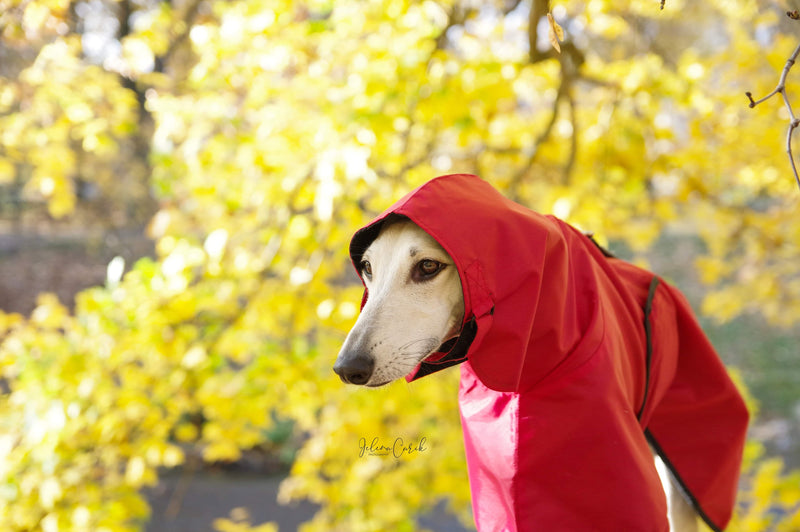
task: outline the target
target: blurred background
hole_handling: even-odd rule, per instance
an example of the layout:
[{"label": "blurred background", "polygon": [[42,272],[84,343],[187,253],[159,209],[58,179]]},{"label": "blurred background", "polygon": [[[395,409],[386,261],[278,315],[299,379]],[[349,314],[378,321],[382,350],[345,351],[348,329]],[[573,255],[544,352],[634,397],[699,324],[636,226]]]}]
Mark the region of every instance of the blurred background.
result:
[{"label": "blurred background", "polygon": [[[800,22],[785,13],[800,8],[797,1],[715,0],[440,0],[0,0],[0,518],[0,530],[286,531],[472,530],[457,400],[458,369],[373,391],[344,386],[330,370],[340,344],[358,312],[361,290],[346,253],[351,233],[412,188],[441,173],[477,173],[515,200],[590,231],[620,256],[651,268],[684,290],[749,402],[753,417],[733,531],[800,530],[800,195],[785,151],[791,114],[779,95],[751,109],[745,91],[758,98],[771,92],[800,40]],[[360,455],[359,440],[425,442],[425,451],[398,457]],[[800,106],[800,70],[788,75],[786,97]]]}]

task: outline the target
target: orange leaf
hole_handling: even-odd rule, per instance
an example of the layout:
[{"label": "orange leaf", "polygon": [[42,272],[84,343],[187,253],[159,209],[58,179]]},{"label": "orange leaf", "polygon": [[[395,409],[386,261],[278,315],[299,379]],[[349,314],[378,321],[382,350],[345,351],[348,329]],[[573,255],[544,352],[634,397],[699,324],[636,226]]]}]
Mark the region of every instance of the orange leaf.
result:
[{"label": "orange leaf", "polygon": [[555,20],[551,13],[548,13],[547,15],[549,26],[549,36],[550,42],[557,52],[561,52],[559,41],[563,41],[564,37],[564,33],[562,28]]}]

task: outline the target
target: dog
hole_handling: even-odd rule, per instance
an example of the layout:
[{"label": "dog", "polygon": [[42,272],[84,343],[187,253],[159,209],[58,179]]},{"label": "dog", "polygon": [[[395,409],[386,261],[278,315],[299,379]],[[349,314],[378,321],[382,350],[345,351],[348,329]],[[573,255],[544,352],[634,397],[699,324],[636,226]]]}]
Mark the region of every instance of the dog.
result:
[{"label": "dog", "polygon": [[344,342],[333,369],[345,383],[377,388],[404,376],[408,382],[460,363],[459,403],[475,521],[479,530],[695,531],[698,515],[713,531],[723,530],[732,517],[748,420],[746,405],[681,293],[653,273],[611,256],[583,233],[555,217],[542,215],[506,198],[479,176],[455,173],[433,179],[415,189],[353,235],[350,245],[350,257],[365,287],[361,313]]},{"label": "dog", "polygon": [[[370,295],[338,355],[333,369],[345,383],[375,387],[383,386],[406,375],[422,361],[457,336],[464,313],[462,286],[452,260],[439,243],[417,225],[407,219],[384,225],[378,236],[364,253],[359,267]],[[692,532],[697,530],[697,514],[657,454],[655,463],[667,497],[670,530],[676,532]]]}]

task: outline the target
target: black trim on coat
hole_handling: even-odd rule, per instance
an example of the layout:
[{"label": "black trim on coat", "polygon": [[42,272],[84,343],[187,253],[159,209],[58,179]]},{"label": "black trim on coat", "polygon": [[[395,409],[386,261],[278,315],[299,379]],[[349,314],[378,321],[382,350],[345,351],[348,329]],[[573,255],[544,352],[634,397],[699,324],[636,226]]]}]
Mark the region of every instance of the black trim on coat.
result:
[{"label": "black trim on coat", "polygon": [[693,508],[709,528],[714,532],[722,532],[722,529],[717,526],[705,513],[697,500],[691,492],[655,438],[649,430],[645,429],[644,433],[648,442],[662,460],[672,475],[679,485],[684,495],[689,501]]},{"label": "black trim on coat", "polygon": [[637,415],[637,420],[641,420],[643,414],[646,406],[649,392],[653,348],[652,343],[652,329],[650,321],[650,316],[652,309],[652,305],[656,290],[659,284],[659,278],[654,276],[651,281],[646,302],[644,308],[644,325],[646,340],[646,365],[645,388],[641,405]]},{"label": "black trim on coat", "polygon": [[594,232],[584,232],[583,235],[587,237],[600,251],[604,257],[609,258],[618,258],[607,249],[598,243],[594,238]]}]

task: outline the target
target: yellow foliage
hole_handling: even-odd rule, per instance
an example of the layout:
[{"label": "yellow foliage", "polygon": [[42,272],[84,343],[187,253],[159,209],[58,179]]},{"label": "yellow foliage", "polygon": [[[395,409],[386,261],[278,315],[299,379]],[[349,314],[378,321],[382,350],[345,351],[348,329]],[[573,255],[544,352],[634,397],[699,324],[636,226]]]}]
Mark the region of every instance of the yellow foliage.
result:
[{"label": "yellow foliage", "polygon": [[[138,489],[156,481],[158,468],[181,465],[185,446],[194,446],[208,460],[236,460],[246,448],[267,446],[276,422],[289,420],[305,438],[280,493],[281,501],[309,498],[323,507],[304,531],[414,530],[414,517],[442,501],[468,525],[469,495],[456,397],[456,369],[409,385],[401,381],[378,391],[347,388],[330,372],[336,351],[358,312],[361,289],[347,262],[350,233],[401,195],[440,172],[478,172],[516,200],[641,251],[669,227],[702,240],[708,253],[695,264],[704,282],[715,285],[702,310],[721,320],[755,308],[775,323],[792,324],[800,320],[798,197],[779,146],[786,125],[768,105],[748,110],[743,92],[768,92],[797,38],[753,2],[668,2],[662,14],[653,1],[560,1],[558,17],[569,31],[559,59],[529,60],[524,1],[513,13],[502,13],[500,4],[447,1],[322,1],[252,0],[196,4],[134,3],[128,33],[112,44],[118,55],[92,56],[66,1],[0,1],[0,30],[5,43],[36,58],[9,77],[0,69],[0,186],[20,184],[26,201],[43,201],[53,217],[67,218],[81,208],[80,183],[93,183],[116,202],[107,207],[111,217],[152,192],[161,204],[149,227],[158,258],[140,260],[120,279],[80,293],[71,312],[52,295],[42,295],[30,318],[0,313],[0,375],[7,387],[0,396],[0,530],[137,530],[149,514]],[[747,448],[737,530],[799,529],[798,478],[752,443]],[[269,523],[252,528],[245,512],[214,522],[218,531],[275,530]],[[403,450],[401,456],[362,456],[362,440]],[[768,50],[759,43],[753,21],[775,40]]]}]

